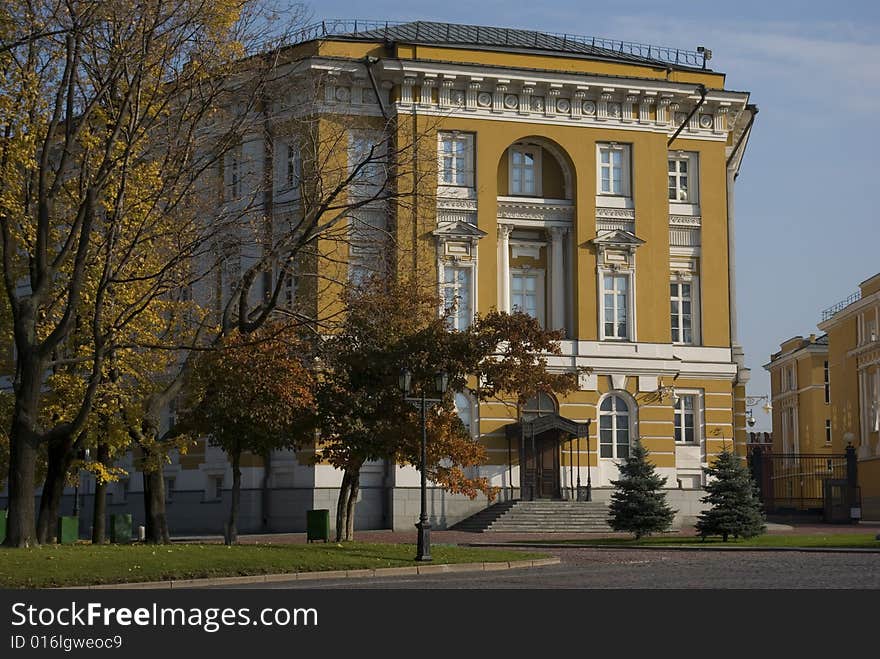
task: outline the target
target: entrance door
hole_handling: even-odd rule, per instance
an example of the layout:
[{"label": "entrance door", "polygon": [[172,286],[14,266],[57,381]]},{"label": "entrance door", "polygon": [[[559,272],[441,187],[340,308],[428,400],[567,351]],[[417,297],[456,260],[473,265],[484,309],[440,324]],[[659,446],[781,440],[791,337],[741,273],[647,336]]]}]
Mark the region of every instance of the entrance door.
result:
[{"label": "entrance door", "polygon": [[536,452],[536,498],[559,498],[560,489],[559,474],[559,459],[558,442],[555,437],[547,437],[543,438],[536,438],[535,448]]}]

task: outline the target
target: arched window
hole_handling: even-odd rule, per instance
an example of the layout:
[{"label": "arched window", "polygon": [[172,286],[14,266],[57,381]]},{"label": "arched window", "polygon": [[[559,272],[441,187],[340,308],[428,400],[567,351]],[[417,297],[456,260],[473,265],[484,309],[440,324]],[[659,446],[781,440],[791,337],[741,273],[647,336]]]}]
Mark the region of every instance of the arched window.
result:
[{"label": "arched window", "polygon": [[538,417],[557,413],[557,408],[556,403],[552,396],[543,392],[539,392],[536,396],[527,400],[524,406],[522,416],[523,420],[530,421]]},{"label": "arched window", "polygon": [[628,404],[622,397],[615,395],[609,395],[601,403],[599,412],[600,444],[600,457],[624,459],[629,456],[630,436],[630,410]]},{"label": "arched window", "polygon": [[473,409],[472,400],[468,394],[461,392],[456,392],[454,398],[455,409],[458,416],[469,433],[473,434],[472,424],[473,414]]}]

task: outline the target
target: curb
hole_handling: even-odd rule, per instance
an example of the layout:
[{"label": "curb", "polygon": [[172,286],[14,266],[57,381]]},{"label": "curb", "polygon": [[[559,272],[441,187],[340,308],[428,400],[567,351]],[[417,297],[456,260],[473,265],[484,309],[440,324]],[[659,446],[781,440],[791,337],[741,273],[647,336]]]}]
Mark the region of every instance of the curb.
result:
[{"label": "curb", "polygon": [[276,582],[338,579],[428,575],[442,573],[457,573],[517,569],[558,565],[562,561],[557,556],[540,559],[476,563],[434,564],[371,569],[338,570],[318,572],[300,572],[198,579],[187,579],[147,582],[137,582],[63,587],[58,589],[91,590],[129,589],[146,590],[162,589],[167,590],[195,588],[226,585],[241,585]]},{"label": "curb", "polygon": [[797,552],[820,553],[860,553],[875,554],[880,553],[880,548],[857,548],[787,547],[758,547],[736,546],[718,546],[714,545],[706,546],[674,545],[641,545],[623,546],[588,544],[524,543],[514,542],[508,543],[471,543],[461,546],[482,547],[502,547],[558,549],[592,549],[617,551],[648,550],[699,551],[726,551],[737,552],[742,551],[765,552]]}]

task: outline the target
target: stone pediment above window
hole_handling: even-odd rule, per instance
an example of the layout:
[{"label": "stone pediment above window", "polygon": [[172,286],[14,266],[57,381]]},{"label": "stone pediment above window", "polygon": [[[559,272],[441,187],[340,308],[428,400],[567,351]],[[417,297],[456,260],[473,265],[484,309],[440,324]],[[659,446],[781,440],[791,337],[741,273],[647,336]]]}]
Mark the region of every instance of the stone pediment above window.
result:
[{"label": "stone pediment above window", "polygon": [[464,239],[476,241],[488,234],[481,230],[469,222],[456,221],[442,223],[432,234],[440,240],[459,239]]},{"label": "stone pediment above window", "polygon": [[437,217],[438,225],[461,222],[475,225],[477,221],[477,204],[476,199],[465,197],[437,197]]},{"label": "stone pediment above window", "polygon": [[600,268],[612,270],[632,270],[634,266],[634,258],[635,250],[646,242],[628,231],[620,230],[603,231],[595,238],[589,241],[596,249]]},{"label": "stone pediment above window", "polygon": [[442,223],[433,233],[437,241],[438,252],[441,258],[457,260],[470,260],[476,258],[477,241],[488,234],[467,221],[454,221]]},{"label": "stone pediment above window", "polygon": [[615,229],[608,231],[600,231],[598,236],[588,242],[600,248],[606,248],[610,247],[634,249],[645,243],[645,241],[639,238],[633,233],[628,231]]}]

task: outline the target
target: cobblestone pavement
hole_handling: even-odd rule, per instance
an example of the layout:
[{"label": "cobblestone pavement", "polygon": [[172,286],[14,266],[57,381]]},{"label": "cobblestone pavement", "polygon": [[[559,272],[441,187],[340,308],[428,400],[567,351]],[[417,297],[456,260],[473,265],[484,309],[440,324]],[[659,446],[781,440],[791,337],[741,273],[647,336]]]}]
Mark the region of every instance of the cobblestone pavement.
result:
[{"label": "cobblestone pavement", "polygon": [[563,560],[560,565],[519,570],[458,574],[454,573],[433,575],[291,582],[252,585],[247,587],[285,589],[624,589],[629,588],[652,589],[803,589],[880,588],[880,557],[876,554],[845,554],[794,552],[749,552],[635,550],[567,549],[546,549]]}]

